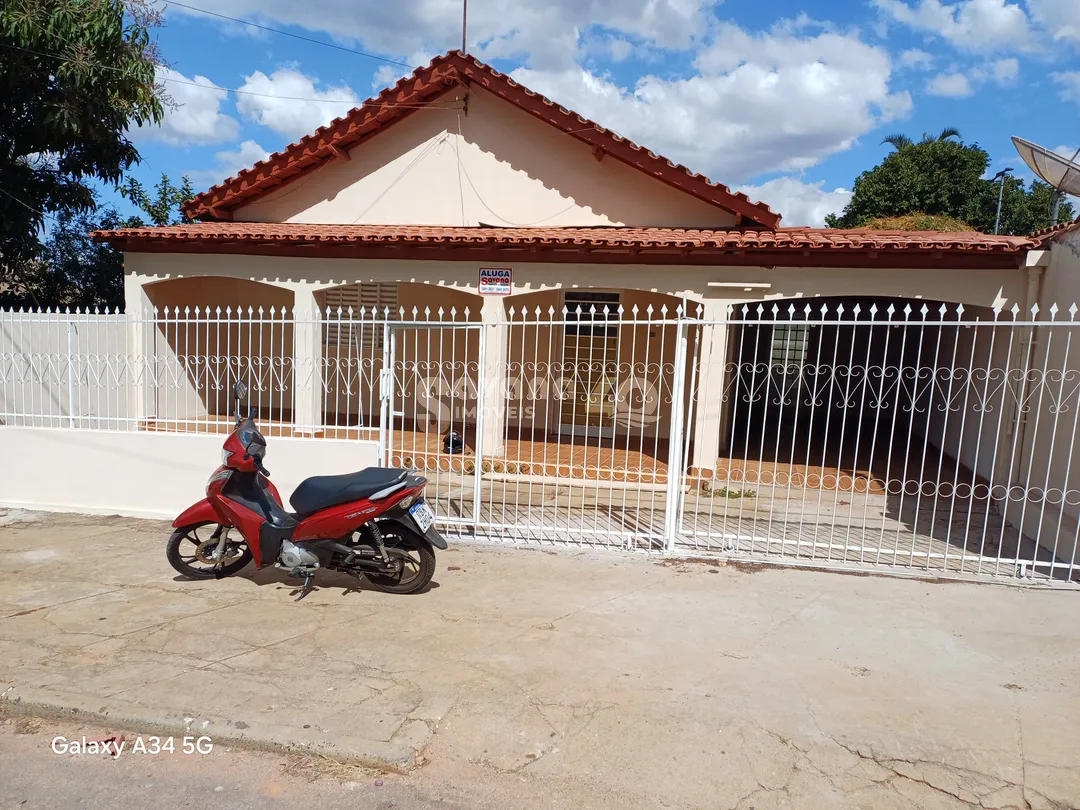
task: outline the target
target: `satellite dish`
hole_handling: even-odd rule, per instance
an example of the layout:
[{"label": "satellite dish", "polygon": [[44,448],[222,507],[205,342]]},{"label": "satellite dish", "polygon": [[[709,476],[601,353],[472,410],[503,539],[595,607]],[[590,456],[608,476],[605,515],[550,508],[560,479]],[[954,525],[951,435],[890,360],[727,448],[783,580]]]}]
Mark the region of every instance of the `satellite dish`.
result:
[{"label": "satellite dish", "polygon": [[1061,197],[1065,194],[1080,196],[1080,164],[1075,162],[1080,152],[1079,148],[1072,159],[1068,159],[1050,150],[1018,137],[1013,136],[1012,141],[1020,156],[1036,175],[1054,188],[1053,201],[1052,226],[1058,223],[1058,213]]}]

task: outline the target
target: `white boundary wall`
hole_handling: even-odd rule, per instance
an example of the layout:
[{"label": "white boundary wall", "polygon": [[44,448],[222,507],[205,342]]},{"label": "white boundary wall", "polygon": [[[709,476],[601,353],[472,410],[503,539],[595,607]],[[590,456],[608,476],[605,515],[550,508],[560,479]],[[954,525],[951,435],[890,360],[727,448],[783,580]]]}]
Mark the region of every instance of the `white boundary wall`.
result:
[{"label": "white boundary wall", "polygon": [[[11,427],[0,428],[0,507],[171,519],[204,496],[206,481],[220,463],[221,447],[227,436]],[[268,443],[267,464],[286,504],[295,487],[308,476],[350,473],[377,464],[378,446],[377,442],[274,438]]]}]

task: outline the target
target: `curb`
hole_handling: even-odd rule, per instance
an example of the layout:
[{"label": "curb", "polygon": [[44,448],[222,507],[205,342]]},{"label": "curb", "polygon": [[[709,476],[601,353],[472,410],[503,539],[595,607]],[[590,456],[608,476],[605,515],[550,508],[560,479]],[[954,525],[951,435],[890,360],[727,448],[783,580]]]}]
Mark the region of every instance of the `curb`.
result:
[{"label": "curb", "polygon": [[411,747],[353,737],[339,738],[331,742],[322,737],[317,729],[301,729],[255,720],[241,729],[221,719],[207,715],[179,715],[155,712],[137,704],[28,687],[23,688],[10,685],[0,695],[0,714],[12,717],[29,716],[52,720],[77,721],[106,728],[178,736],[209,736],[215,745],[226,744],[241,748],[279,753],[297,753],[327,757],[341,762],[401,773],[416,766],[416,751]]}]

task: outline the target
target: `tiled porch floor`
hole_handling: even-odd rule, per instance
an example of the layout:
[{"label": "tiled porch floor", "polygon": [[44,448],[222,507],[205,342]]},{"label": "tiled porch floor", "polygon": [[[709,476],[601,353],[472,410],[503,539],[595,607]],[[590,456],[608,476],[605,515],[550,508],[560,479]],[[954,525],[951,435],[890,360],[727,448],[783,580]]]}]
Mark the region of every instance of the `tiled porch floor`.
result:
[{"label": "tiled porch floor", "polygon": [[[558,434],[512,430],[503,436],[504,454],[495,458],[485,453],[484,471],[504,474],[661,485],[668,482],[669,441],[650,437],[573,437]],[[688,467],[688,482],[692,488],[737,496],[756,487],[813,489],[885,495],[884,480],[930,483],[970,482],[972,473],[931,452],[905,464],[879,457],[870,465],[812,463],[820,451],[801,451],[793,462],[734,457],[721,458],[714,472]],[[444,435],[434,431],[398,429],[391,434],[391,464],[433,471],[471,472],[475,464],[475,433],[471,428],[464,431],[465,449],[461,454],[448,454],[444,448]],[[167,432],[226,434],[233,429],[233,419],[218,415],[204,419],[145,424],[144,429]],[[379,428],[323,427],[314,434],[315,438],[379,441]],[[259,421],[259,426],[266,437],[313,437],[312,432],[298,430],[291,422]],[[692,458],[692,446],[685,449]]]}]

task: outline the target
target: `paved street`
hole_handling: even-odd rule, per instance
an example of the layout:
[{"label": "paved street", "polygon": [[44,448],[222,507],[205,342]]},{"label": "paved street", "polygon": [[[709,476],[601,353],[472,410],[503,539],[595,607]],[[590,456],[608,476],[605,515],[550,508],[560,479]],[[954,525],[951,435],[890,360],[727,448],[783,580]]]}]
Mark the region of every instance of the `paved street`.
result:
[{"label": "paved street", "polygon": [[[331,807],[669,808],[1064,808],[1080,806],[1080,596],[1073,592],[669,561],[614,552],[466,545],[440,555],[435,588],[414,598],[380,594],[331,575],[303,603],[292,602],[293,585],[274,570],[197,584],[178,579],[164,559],[165,524],[120,518],[0,513],[0,687],[11,722],[0,730],[0,761],[29,763],[0,773],[0,794],[14,806],[77,806],[63,797],[85,795],[84,807],[110,806],[152,784],[176,806],[262,807],[283,782],[290,807],[302,781]],[[88,727],[156,729],[213,736],[216,750],[204,760],[182,757],[63,758],[48,751],[49,739],[75,720]],[[252,745],[302,748],[327,769],[292,764],[285,754],[225,752],[240,737]],[[18,735],[20,712],[49,712],[64,719]],[[384,771],[336,770],[320,754],[363,761]]]}]

